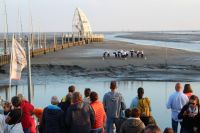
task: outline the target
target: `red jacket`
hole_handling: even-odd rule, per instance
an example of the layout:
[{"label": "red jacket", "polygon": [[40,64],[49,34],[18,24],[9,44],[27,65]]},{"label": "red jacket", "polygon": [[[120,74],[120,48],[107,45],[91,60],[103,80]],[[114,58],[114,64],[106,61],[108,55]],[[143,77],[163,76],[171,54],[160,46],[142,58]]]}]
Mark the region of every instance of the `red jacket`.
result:
[{"label": "red jacket", "polygon": [[104,126],[104,124],[106,120],[106,115],[103,105],[100,101],[96,101],[90,104],[93,109],[95,113],[95,122],[93,127],[94,129],[97,128],[103,128]]},{"label": "red jacket", "polygon": [[26,100],[22,100],[21,106],[20,106],[23,112],[22,118],[21,121],[23,129],[26,129],[31,127],[32,125],[32,121],[31,114],[34,108],[34,106],[27,101]]}]

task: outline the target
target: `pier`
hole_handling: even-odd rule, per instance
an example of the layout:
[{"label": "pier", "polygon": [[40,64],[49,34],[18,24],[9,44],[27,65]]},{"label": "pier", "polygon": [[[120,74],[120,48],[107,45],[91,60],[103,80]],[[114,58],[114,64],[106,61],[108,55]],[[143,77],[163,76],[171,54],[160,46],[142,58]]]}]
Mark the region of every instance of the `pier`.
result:
[{"label": "pier", "polygon": [[[47,36],[46,34],[42,34],[40,35],[40,39],[36,38],[35,35],[31,34],[29,38],[29,41],[31,46],[30,53],[30,57],[32,57],[32,58],[39,55],[55,52],[66,48],[70,48],[70,47],[86,45],[95,42],[97,43],[105,41],[104,40],[104,36],[100,34],[94,34],[87,37],[75,36],[72,34],[65,34],[63,33],[59,36],[58,37],[56,33],[54,33],[53,36]],[[2,55],[0,55],[0,66],[2,66],[10,63],[10,54],[9,50],[8,50],[8,46],[6,46],[7,49],[4,49],[4,51],[8,51]],[[8,44],[10,43],[9,47],[10,45],[11,47],[11,39],[7,40]],[[21,45],[24,47],[27,47],[23,45]],[[21,40],[19,40],[20,43],[20,41],[24,42]],[[5,42],[7,41],[2,41]],[[8,54],[5,54],[6,53]]]}]

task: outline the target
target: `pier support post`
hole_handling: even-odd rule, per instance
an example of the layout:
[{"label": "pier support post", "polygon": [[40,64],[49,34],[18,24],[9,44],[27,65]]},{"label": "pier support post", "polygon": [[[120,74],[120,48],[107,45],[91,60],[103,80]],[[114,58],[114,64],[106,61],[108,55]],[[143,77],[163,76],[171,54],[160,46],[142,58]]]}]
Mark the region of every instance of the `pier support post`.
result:
[{"label": "pier support post", "polygon": [[56,34],[54,34],[54,51],[56,51],[56,47],[57,41]]},{"label": "pier support post", "polygon": [[64,33],[62,33],[62,46],[64,43]]},{"label": "pier support post", "polygon": [[73,44],[75,42],[75,38],[73,33],[72,35],[72,40]]},{"label": "pier support post", "polygon": [[46,54],[46,33],[44,33],[44,54]]},{"label": "pier support post", "polygon": [[69,40],[70,34],[68,32],[68,43],[70,42],[70,38]]},{"label": "pier support post", "polygon": [[[30,40],[30,42],[29,42],[31,46],[32,53],[32,57],[34,57],[34,42],[33,33],[31,33]],[[29,49],[30,49],[30,48],[29,47]]]},{"label": "pier support post", "polygon": [[43,47],[42,43],[44,38],[44,37],[43,33],[40,33],[40,39],[39,37],[40,41],[40,49],[42,45],[42,49]]},{"label": "pier support post", "polygon": [[7,40],[8,39],[4,38],[4,55],[7,55]]},{"label": "pier support post", "polygon": [[80,33],[78,33],[78,42],[80,42]]}]

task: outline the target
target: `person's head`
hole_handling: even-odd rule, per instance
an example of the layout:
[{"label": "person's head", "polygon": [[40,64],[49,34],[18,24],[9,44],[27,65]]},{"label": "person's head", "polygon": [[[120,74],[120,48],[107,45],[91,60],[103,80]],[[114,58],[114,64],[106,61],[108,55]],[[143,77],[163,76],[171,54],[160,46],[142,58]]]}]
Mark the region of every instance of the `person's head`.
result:
[{"label": "person's head", "polygon": [[141,99],[143,97],[144,93],[144,89],[141,87],[139,87],[137,91],[138,95],[138,98]]},{"label": "person's head", "polygon": [[72,95],[72,103],[77,103],[83,101],[82,98],[82,96],[80,92],[74,92]]},{"label": "person's head", "polygon": [[162,133],[174,133],[174,130],[171,128],[165,128],[164,132]]},{"label": "person's head", "polygon": [[133,108],[132,111],[132,117],[137,118],[139,118],[141,113],[139,109],[137,108]]},{"label": "person's head", "polygon": [[145,133],[162,133],[161,129],[157,126],[157,125],[151,124],[147,126],[146,125],[144,132]]},{"label": "person's head", "polygon": [[126,109],[125,112],[125,117],[128,118],[132,116],[132,110],[130,109]]},{"label": "person's head", "polygon": [[56,96],[52,96],[51,99],[51,104],[54,105],[58,105],[59,103],[58,97]]},{"label": "person's head", "polygon": [[97,101],[98,99],[98,94],[97,93],[93,91],[92,93],[91,91],[90,97],[90,101],[93,102]]},{"label": "person's head", "polygon": [[18,96],[14,96],[13,98],[12,96],[11,102],[14,107],[19,107],[21,103],[21,101],[19,97]]},{"label": "person's head", "polygon": [[176,83],[175,88],[176,91],[178,92],[182,91],[182,84],[180,83]]},{"label": "person's head", "polygon": [[6,102],[3,103],[3,111],[6,112],[10,112],[10,111],[12,107],[11,103],[6,101]]},{"label": "person's head", "polygon": [[192,91],[193,93],[192,88],[190,84],[185,84],[184,87],[183,93],[192,93]]},{"label": "person's head", "polygon": [[76,87],[73,85],[72,85],[68,87],[68,92],[73,93],[75,92]]},{"label": "person's head", "polygon": [[85,97],[89,97],[91,92],[91,89],[89,88],[85,88],[84,93]]},{"label": "person's head", "polygon": [[17,95],[19,97],[21,101],[26,99],[22,96],[24,95],[20,93]]},{"label": "person's head", "polygon": [[111,81],[110,86],[111,91],[115,91],[113,90],[117,89],[117,85],[116,81]]},{"label": "person's head", "polygon": [[68,93],[66,97],[66,99],[67,103],[71,104],[72,102],[72,93]]},{"label": "person's head", "polygon": [[197,96],[196,95],[192,95],[189,100],[189,104],[191,107],[195,107],[199,105],[199,100]]}]

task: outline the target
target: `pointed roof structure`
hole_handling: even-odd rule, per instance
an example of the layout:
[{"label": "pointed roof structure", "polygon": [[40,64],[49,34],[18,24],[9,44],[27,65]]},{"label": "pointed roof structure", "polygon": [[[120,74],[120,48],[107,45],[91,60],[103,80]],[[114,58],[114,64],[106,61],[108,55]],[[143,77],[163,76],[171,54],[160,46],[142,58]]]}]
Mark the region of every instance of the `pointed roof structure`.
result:
[{"label": "pointed roof structure", "polygon": [[86,16],[84,12],[79,8],[76,8],[73,19],[72,27],[73,33],[75,36],[78,35],[76,36],[80,35],[84,37],[88,37],[92,35],[92,32],[91,27],[89,21]]}]

